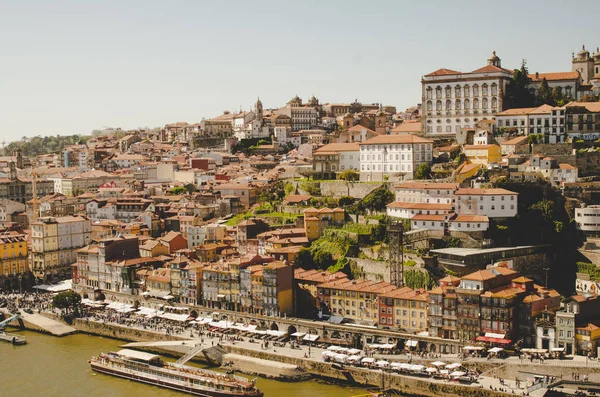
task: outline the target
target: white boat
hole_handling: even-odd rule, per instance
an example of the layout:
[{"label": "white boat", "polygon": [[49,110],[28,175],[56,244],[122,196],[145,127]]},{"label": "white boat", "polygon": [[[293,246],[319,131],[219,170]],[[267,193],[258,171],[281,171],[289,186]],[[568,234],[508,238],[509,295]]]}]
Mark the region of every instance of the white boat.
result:
[{"label": "white boat", "polygon": [[263,393],[256,387],[254,382],[242,377],[230,375],[198,368],[163,362],[158,355],[151,354],[128,349],[124,349],[117,352],[102,353],[97,357],[93,357],[89,362],[92,369],[97,372],[175,390],[197,396],[208,397],[262,397]]}]

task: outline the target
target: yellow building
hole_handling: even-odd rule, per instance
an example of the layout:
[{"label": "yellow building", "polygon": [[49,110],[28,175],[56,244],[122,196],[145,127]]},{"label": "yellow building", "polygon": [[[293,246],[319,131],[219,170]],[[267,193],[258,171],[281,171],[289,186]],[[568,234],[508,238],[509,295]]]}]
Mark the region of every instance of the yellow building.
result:
[{"label": "yellow building", "polygon": [[329,310],[331,315],[343,317],[354,320],[360,323],[367,323],[372,325],[378,323],[379,302],[378,296],[397,289],[395,286],[383,281],[376,282],[368,280],[353,280],[341,279],[339,280],[329,281],[319,285],[317,289],[318,298],[321,303],[321,307],[325,312]]},{"label": "yellow building", "polygon": [[158,240],[153,240],[149,239],[144,244],[139,247],[141,257],[157,257],[161,255],[169,255],[169,247],[165,244]]},{"label": "yellow building", "polygon": [[577,349],[578,354],[586,355],[589,353],[596,355],[598,344],[599,339],[600,341],[600,327],[592,323],[588,323],[585,327],[577,327],[575,332]]},{"label": "yellow building", "polygon": [[456,181],[461,183],[467,179],[474,177],[478,173],[481,168],[481,164],[468,164],[467,162],[463,162],[456,170]]},{"label": "yellow building", "polygon": [[464,153],[469,163],[486,165],[500,162],[502,157],[501,152],[501,147],[497,145],[491,144],[486,145],[465,145],[463,148]]},{"label": "yellow building", "polygon": [[426,330],[428,318],[427,293],[421,289],[414,290],[408,287],[404,287],[388,292],[379,296],[379,305],[380,309],[379,320],[379,324],[382,326],[392,327],[411,332]]},{"label": "yellow building", "polygon": [[30,262],[32,271],[35,277],[39,279],[47,279],[48,274],[51,274],[52,270],[57,268],[59,264],[59,254],[58,249],[59,245],[58,232],[58,223],[54,220],[49,219],[46,221],[39,221],[31,224],[31,258]]},{"label": "yellow building", "polygon": [[345,219],[345,211],[340,208],[331,209],[329,208],[322,208],[318,210],[315,208],[310,208],[304,211],[304,223],[306,235],[309,241],[315,240],[321,237],[324,231],[328,226],[333,225],[339,226],[343,224]]},{"label": "yellow building", "polygon": [[0,236],[0,290],[5,289],[19,289],[23,286],[19,284],[27,274],[29,270],[28,265],[27,252],[28,252],[26,235],[15,232],[2,232]]}]

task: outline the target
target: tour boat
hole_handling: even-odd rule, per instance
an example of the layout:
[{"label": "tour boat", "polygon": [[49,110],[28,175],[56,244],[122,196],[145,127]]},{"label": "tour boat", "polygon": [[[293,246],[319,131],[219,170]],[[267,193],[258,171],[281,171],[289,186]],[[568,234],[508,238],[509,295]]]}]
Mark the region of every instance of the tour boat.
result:
[{"label": "tour boat", "polygon": [[255,382],[248,379],[230,374],[226,374],[193,367],[165,362],[157,355],[126,349],[116,352],[102,353],[97,357],[93,357],[89,362],[93,371],[101,373],[111,375],[166,388],[202,397],[261,397],[265,395],[255,386]]}]

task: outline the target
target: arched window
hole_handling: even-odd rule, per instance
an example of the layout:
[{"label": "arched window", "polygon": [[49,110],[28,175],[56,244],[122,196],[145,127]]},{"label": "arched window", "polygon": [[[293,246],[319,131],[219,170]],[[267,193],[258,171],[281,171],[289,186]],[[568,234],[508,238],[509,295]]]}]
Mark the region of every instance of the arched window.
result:
[{"label": "arched window", "polygon": [[442,109],[442,103],[439,99],[437,102],[436,100],[436,111],[441,111]]},{"label": "arched window", "polygon": [[440,98],[442,94],[442,90],[440,86],[439,86],[437,87],[436,88],[436,98]]},{"label": "arched window", "polygon": [[487,84],[483,84],[482,87],[482,96],[487,96],[488,94],[488,86]]},{"label": "arched window", "polygon": [[470,108],[470,101],[469,99],[465,99],[464,102],[464,108],[465,110],[469,110]]},{"label": "arched window", "polygon": [[446,86],[445,90],[445,94],[447,98],[450,98],[451,96],[451,88],[448,84],[448,86]]},{"label": "arched window", "polygon": [[451,110],[452,108],[452,103],[450,99],[447,99],[446,102],[446,110]]},{"label": "arched window", "polygon": [[493,97],[491,101],[491,106],[493,110],[494,108],[494,111],[497,107],[497,98],[495,97]]},{"label": "arched window", "polygon": [[476,83],[473,87],[473,96],[475,97],[479,96],[479,87]]},{"label": "arched window", "polygon": [[428,101],[427,104],[427,111],[432,111],[432,101]]},{"label": "arched window", "polygon": [[488,107],[488,100],[487,98],[483,98],[482,103],[482,107],[483,109],[487,109]]},{"label": "arched window", "polygon": [[461,96],[461,88],[458,84],[455,88],[455,96],[456,98],[460,98]]},{"label": "arched window", "polygon": [[476,97],[473,101],[473,109],[477,110],[478,108],[479,110],[479,99],[477,98]]},{"label": "arched window", "polygon": [[463,90],[464,92],[464,97],[469,97],[470,95],[470,87],[467,85],[465,85]]},{"label": "arched window", "polygon": [[461,102],[458,98],[455,102],[455,108],[457,111],[461,109]]},{"label": "arched window", "polygon": [[432,97],[432,91],[431,87],[428,87],[426,91],[426,95],[427,99],[431,99]]},{"label": "arched window", "polygon": [[491,86],[491,94],[493,95],[497,95],[497,91],[498,87],[496,83],[493,83]]}]

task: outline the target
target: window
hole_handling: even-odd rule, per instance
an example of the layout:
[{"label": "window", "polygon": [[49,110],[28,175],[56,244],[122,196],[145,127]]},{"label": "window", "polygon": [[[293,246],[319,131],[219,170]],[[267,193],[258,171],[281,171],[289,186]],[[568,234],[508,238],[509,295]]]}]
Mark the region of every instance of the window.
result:
[{"label": "window", "polygon": [[461,96],[461,88],[460,86],[456,86],[455,89],[455,96],[456,98],[460,98]]},{"label": "window", "polygon": [[447,99],[449,100],[446,100],[446,110],[451,110],[452,108],[452,104],[451,100]]},{"label": "window", "polygon": [[470,89],[468,85],[465,85],[464,88],[464,96],[466,97],[470,96]]},{"label": "window", "polygon": [[488,94],[488,88],[487,84],[483,84],[482,87],[482,94],[483,96],[487,96]]}]

